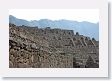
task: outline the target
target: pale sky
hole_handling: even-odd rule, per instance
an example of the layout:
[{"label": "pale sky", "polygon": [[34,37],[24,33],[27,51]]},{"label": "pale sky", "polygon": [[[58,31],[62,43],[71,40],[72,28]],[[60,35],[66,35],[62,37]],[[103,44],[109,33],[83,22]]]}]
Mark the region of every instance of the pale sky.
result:
[{"label": "pale sky", "polygon": [[9,11],[9,15],[12,15],[16,17],[16,18],[28,20],[28,21],[33,20],[47,19],[56,20],[64,19],[69,20],[80,21],[78,22],[86,21],[90,22],[95,23],[99,22],[99,10],[97,9],[10,9]]}]

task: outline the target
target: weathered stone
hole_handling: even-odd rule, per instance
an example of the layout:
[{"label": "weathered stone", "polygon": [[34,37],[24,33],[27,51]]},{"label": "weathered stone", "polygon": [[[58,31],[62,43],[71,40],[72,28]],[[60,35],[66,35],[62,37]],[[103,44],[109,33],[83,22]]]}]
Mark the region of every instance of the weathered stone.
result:
[{"label": "weathered stone", "polygon": [[99,42],[94,39],[91,40],[90,38],[79,34],[78,31],[75,36],[72,30],[51,29],[50,27],[44,29],[40,28],[33,27],[21,26],[19,27],[13,24],[9,24],[9,46],[9,67],[12,68],[98,68],[99,66]]}]

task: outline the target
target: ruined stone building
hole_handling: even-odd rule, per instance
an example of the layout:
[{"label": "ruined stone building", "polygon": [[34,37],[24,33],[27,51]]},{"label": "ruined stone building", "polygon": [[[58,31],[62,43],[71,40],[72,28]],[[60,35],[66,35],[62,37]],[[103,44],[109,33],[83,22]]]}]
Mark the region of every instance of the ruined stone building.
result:
[{"label": "ruined stone building", "polygon": [[90,39],[90,38],[79,34],[78,31],[75,35],[73,31],[73,30],[56,29],[52,29],[49,27],[43,28],[23,26],[17,26],[13,24],[9,24],[9,67],[12,68],[98,68],[99,66],[99,42],[94,39],[95,38]]}]

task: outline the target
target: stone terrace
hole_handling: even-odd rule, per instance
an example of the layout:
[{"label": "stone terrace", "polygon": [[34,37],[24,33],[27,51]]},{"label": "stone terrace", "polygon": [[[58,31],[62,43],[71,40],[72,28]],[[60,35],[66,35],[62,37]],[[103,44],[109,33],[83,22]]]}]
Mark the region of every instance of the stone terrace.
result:
[{"label": "stone terrace", "polygon": [[54,29],[52,29],[49,27],[43,28],[33,27],[21,26],[17,26],[13,24],[9,24],[9,67],[12,68],[98,68],[99,66],[99,42],[94,39],[95,38],[89,39],[91,38],[81,35],[79,35],[79,33],[74,34],[73,30]]}]

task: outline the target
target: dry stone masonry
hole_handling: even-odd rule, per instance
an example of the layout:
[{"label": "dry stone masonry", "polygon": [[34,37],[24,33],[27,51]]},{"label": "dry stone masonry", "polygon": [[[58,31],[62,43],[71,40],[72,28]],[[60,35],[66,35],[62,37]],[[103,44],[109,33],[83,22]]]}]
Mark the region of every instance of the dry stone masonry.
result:
[{"label": "dry stone masonry", "polygon": [[74,34],[73,30],[56,29],[52,29],[49,27],[43,28],[33,27],[21,26],[17,26],[13,24],[9,24],[9,67],[12,68],[98,68],[99,66],[99,42],[94,39],[95,38],[90,39],[90,38],[79,34],[78,31],[74,36]]}]

